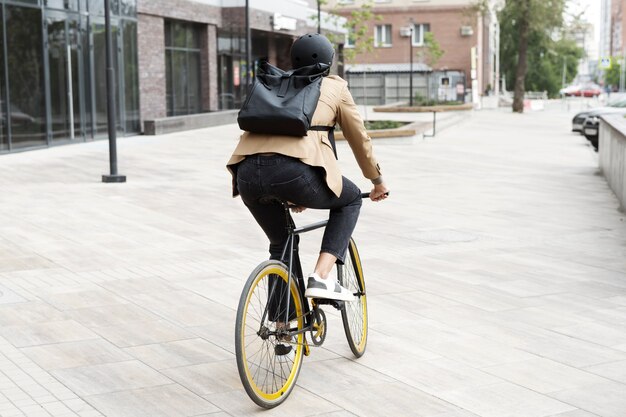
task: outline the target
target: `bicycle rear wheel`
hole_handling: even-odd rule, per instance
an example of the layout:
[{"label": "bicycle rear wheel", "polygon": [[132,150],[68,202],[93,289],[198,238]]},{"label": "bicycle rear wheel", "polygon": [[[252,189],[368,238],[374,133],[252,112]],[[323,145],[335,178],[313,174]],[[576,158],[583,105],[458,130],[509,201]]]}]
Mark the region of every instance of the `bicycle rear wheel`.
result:
[{"label": "bicycle rear wheel", "polygon": [[355,241],[351,239],[349,243],[347,254],[343,265],[338,265],[338,278],[341,285],[349,289],[355,296],[355,301],[351,302],[346,302],[341,312],[345,332],[349,346],[353,353],[357,358],[362,356],[366,349],[368,329],[367,306],[367,301],[363,271]]},{"label": "bicycle rear wheel", "polygon": [[295,385],[302,363],[305,339],[303,332],[292,336],[286,335],[303,329],[304,324],[302,299],[295,280],[291,279],[289,318],[286,317],[288,277],[288,269],[283,263],[276,261],[266,261],[259,265],[251,274],[243,289],[238,306],[235,330],[236,359],[239,373],[243,386],[252,400],[261,407],[272,408],[283,402],[288,396]]}]

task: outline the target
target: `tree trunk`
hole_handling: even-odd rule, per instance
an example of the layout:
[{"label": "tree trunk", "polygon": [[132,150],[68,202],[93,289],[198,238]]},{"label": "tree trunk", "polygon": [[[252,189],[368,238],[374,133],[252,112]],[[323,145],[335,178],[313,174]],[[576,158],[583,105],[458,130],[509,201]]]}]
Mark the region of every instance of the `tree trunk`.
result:
[{"label": "tree trunk", "polygon": [[520,14],[519,27],[518,61],[514,89],[513,112],[523,113],[524,108],[525,80],[527,69],[527,57],[529,32],[531,0],[521,0],[522,4],[522,9]]}]

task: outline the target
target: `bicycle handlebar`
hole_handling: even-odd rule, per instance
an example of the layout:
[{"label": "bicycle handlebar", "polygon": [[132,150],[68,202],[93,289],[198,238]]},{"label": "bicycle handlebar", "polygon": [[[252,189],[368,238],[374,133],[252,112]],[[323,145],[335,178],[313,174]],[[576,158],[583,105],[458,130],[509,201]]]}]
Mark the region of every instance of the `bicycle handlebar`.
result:
[{"label": "bicycle handlebar", "polygon": [[[370,193],[368,192],[366,193],[361,193],[361,198],[368,198],[370,197]],[[386,192],[385,195],[388,196],[389,196],[389,192]]]},{"label": "bicycle handlebar", "polygon": [[[363,199],[371,197],[369,192],[366,193],[361,193],[360,196]],[[294,208],[299,206],[287,202],[287,208]],[[389,196],[389,192],[386,192],[385,195]],[[279,199],[278,201],[284,204],[285,204],[285,202],[281,202]]]}]

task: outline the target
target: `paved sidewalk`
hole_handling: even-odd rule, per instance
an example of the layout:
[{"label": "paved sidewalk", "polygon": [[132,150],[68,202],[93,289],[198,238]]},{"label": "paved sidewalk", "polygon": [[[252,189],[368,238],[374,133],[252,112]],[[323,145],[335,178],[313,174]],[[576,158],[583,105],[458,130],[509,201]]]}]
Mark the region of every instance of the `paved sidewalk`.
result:
[{"label": "paved sidewalk", "polygon": [[[157,137],[127,138],[119,142],[120,172],[128,176],[127,184],[102,184],[99,177],[108,170],[106,141],[0,156],[0,416],[262,416],[585,417],[624,417],[626,412],[626,225],[616,199],[597,170],[597,157],[579,136],[568,132],[571,115],[557,109],[517,116],[503,111],[475,112],[471,118],[424,141],[419,137],[375,141],[375,150],[393,193],[384,204],[364,203],[356,237],[364,263],[369,293],[370,333],[366,356],[353,361],[337,314],[329,310],[330,329],[326,344],[305,359],[297,387],[283,406],[263,413],[245,396],[234,361],[234,316],[243,283],[254,266],[266,257],[265,240],[239,199],[230,199],[229,176],[223,166],[235,143],[238,129],[228,126]],[[305,267],[310,269],[321,238],[318,232],[304,237]],[[361,177],[345,142],[337,145],[346,176]],[[322,213],[308,211],[296,217],[300,224],[322,217]]]}]

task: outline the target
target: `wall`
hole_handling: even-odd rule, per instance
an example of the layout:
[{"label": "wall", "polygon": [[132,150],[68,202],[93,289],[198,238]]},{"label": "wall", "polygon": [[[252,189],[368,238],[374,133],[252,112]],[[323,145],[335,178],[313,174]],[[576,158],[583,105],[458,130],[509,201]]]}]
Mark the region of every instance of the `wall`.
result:
[{"label": "wall", "polygon": [[163,18],[150,15],[139,14],[138,17],[138,48],[139,85],[140,87],[140,112],[142,121],[148,119],[166,117],[166,92],[164,22]]},{"label": "wall", "polygon": [[614,192],[620,202],[622,209],[626,209],[626,119],[621,115],[608,115],[603,117],[600,123],[599,138],[599,160],[600,168],[610,187]]},{"label": "wall", "polygon": [[140,70],[139,80],[140,88],[140,110],[142,125],[145,120],[156,119],[166,117],[166,89],[164,19],[172,19],[205,24],[206,28],[202,33],[201,71],[203,94],[202,111],[214,111],[218,109],[217,96],[217,78],[216,27],[222,24],[222,16],[221,9],[212,5],[186,0],[138,0],[138,62]]},{"label": "wall", "polygon": [[[460,70],[465,72],[469,78],[471,67],[471,48],[477,45],[477,34],[476,19],[467,17],[460,8],[423,8],[415,7],[411,8],[383,7],[379,5],[375,8],[375,14],[382,16],[382,20],[372,23],[371,36],[373,36],[373,25],[392,24],[392,47],[375,47],[372,53],[366,53],[358,55],[353,62],[364,63],[408,63],[410,59],[409,37],[400,37],[400,28],[408,26],[410,16],[416,24],[425,23],[430,24],[430,29],[441,48],[445,53],[433,68],[437,69]],[[460,27],[469,25],[474,25],[474,33],[470,36],[461,36]],[[423,48],[415,46],[413,50],[414,55]],[[341,15],[347,16],[348,12],[342,10]],[[418,63],[418,59],[414,56],[414,61]]]}]

